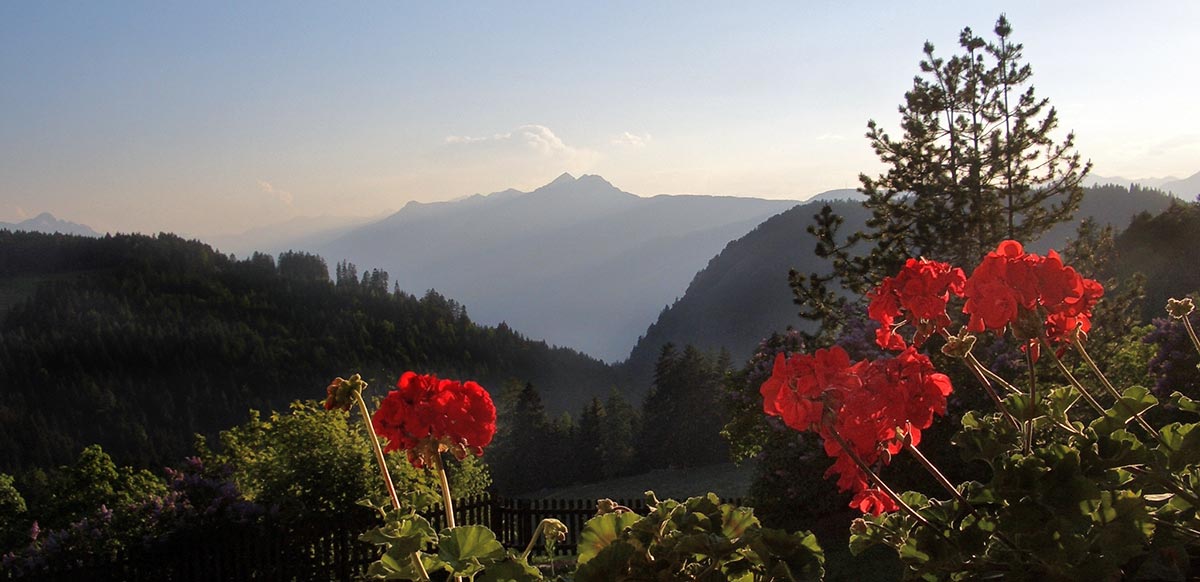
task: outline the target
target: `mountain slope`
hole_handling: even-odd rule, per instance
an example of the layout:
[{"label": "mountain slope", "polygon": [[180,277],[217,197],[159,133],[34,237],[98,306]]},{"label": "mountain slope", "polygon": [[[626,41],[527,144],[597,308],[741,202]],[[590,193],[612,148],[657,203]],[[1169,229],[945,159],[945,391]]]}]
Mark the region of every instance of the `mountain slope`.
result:
[{"label": "mountain slope", "polygon": [[502,321],[528,335],[614,361],[627,354],[635,338],[662,305],[675,299],[691,277],[722,247],[768,217],[793,206],[794,201],[702,196],[658,196],[646,199],[620,190],[599,176],[564,176],[527,194],[513,190],[451,202],[427,204],[410,203],[391,217],[357,229],[318,250],[331,261],[348,260],[362,267],[387,269],[401,288],[415,293],[433,288],[470,306],[473,319],[493,325]]},{"label": "mountain slope", "polygon": [[606,397],[619,382],[609,366],[581,354],[530,340],[503,326],[493,328],[473,324],[460,305],[432,292],[421,297],[389,291],[386,277],[374,274],[365,282],[330,281],[326,264],[313,254],[285,253],[277,261],[263,254],[237,262],[201,243],[172,236],[117,235],[100,239],[0,231],[0,283],[12,278],[41,278],[37,288],[0,318],[0,471],[68,463],[85,444],[98,443],[122,462],[147,465],[173,462],[190,450],[194,433],[209,434],[245,420],[248,408],[282,408],[295,399],[321,399],[330,379],[359,371],[373,384],[368,397],[380,396],[407,369],[478,381],[496,394],[509,382],[534,384],[553,412],[574,411],[593,397]]},{"label": "mountain slope", "polygon": [[[745,236],[732,242],[695,277],[683,297],[665,309],[640,339],[624,366],[635,386],[648,383],[659,348],[669,342],[679,345],[692,344],[707,350],[729,349],[737,362],[749,357],[761,339],[790,325],[800,328],[808,324],[797,316],[799,309],[793,304],[787,277],[790,267],[806,274],[811,272],[828,273],[829,263],[813,255],[814,240],[805,230],[824,203],[815,202],[799,206],[769,219]],[[1172,198],[1161,192],[1134,187],[1105,186],[1086,189],[1076,220],[1058,225],[1029,248],[1040,251],[1050,248],[1061,248],[1074,233],[1082,217],[1092,216],[1102,223],[1124,228],[1139,211],[1157,213],[1170,206]],[[860,204],[845,201],[829,203],[846,220],[841,231],[846,234],[862,228],[869,214]]]}]

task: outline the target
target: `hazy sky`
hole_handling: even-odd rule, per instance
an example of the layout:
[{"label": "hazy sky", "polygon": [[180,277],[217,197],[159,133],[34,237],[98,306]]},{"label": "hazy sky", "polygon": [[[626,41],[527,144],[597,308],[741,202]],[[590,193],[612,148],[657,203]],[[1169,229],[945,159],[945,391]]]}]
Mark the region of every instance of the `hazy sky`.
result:
[{"label": "hazy sky", "polygon": [[198,235],[233,232],[302,215],[369,215],[396,210],[409,200],[442,200],[477,192],[537,187],[563,172],[599,174],[637,194],[690,193],[802,198],[827,189],[857,186],[856,175],[879,169],[863,135],[868,118],[896,128],[896,108],[916,71],[922,44],[927,39],[950,55],[964,25],[988,35],[999,12],[1007,12],[1034,72],[1034,85],[1058,108],[1063,128],[1076,130],[1079,149],[1099,174],[1131,177],[1186,176],[1200,170],[1200,76],[1195,74],[1200,2],[1057,1],[975,2],[572,2],[152,2],[0,2],[0,220],[15,220],[44,211],[103,230],[175,231]]}]

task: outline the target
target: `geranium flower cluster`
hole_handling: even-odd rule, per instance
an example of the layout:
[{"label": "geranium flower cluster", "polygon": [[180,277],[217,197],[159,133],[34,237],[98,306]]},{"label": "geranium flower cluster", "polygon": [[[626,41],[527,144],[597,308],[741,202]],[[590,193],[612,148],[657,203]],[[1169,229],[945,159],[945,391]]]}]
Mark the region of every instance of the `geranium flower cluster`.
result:
[{"label": "geranium flower cluster", "polygon": [[912,344],[918,347],[933,334],[942,334],[952,322],[946,310],[951,295],[967,298],[962,311],[969,316],[967,330],[975,332],[1012,330],[1017,337],[1033,347],[1036,358],[1038,342],[1043,333],[1050,342],[1064,343],[1070,341],[1076,329],[1088,332],[1091,326],[1091,310],[1103,293],[1103,286],[1096,281],[1082,277],[1071,267],[1064,265],[1058,253],[1052,250],[1044,256],[1026,252],[1019,242],[1006,240],[986,256],[968,277],[964,278],[962,270],[943,263],[921,259],[910,259],[896,276],[887,278],[869,294],[868,316],[882,325],[876,334],[876,343],[885,350],[904,350],[907,344],[896,331],[904,323],[912,323],[917,329]]},{"label": "geranium flower cluster", "polygon": [[931,425],[935,415],[945,414],[947,396],[953,391],[948,377],[935,371],[928,357],[909,347],[893,358],[853,362],[842,348],[836,346],[809,354],[777,355],[772,376],[760,388],[765,413],[781,418],[786,425],[800,431],[813,431],[823,437],[825,452],[836,460],[825,476],[838,475],[837,484],[841,491],[856,493],[850,505],[875,514],[896,509],[894,501],[882,492],[870,488],[867,475],[859,465],[885,464],[908,443],[915,446],[920,441],[921,431]]},{"label": "geranium flower cluster", "polygon": [[496,430],[496,409],[488,392],[475,382],[440,379],[434,375],[419,375],[411,371],[403,374],[397,383],[397,390],[389,391],[371,420],[376,432],[388,440],[385,452],[405,450],[414,467],[422,467],[441,452],[450,452],[461,460],[471,453],[482,456],[482,449],[490,443]]},{"label": "geranium flower cluster", "polygon": [[1009,240],[1001,243],[995,251],[988,254],[967,280],[965,295],[967,299],[963,311],[970,316],[967,327],[972,332],[1002,331],[1009,326],[1021,340],[1037,340],[1043,331],[1051,342],[1068,342],[1077,328],[1087,333],[1091,326],[1091,310],[1103,294],[1103,286],[1094,280],[1083,278],[1071,267],[1064,265],[1057,252],[1050,250],[1045,257],[1025,252],[1020,243]]},{"label": "geranium flower cluster", "polygon": [[881,285],[869,293],[868,316],[881,324],[876,333],[876,341],[881,348],[893,350],[904,350],[907,344],[896,331],[899,326],[896,321],[912,323],[917,329],[912,344],[919,348],[928,337],[945,329],[951,322],[946,310],[950,295],[962,297],[966,281],[964,272],[947,264],[923,259],[910,258],[896,276],[885,278]]}]

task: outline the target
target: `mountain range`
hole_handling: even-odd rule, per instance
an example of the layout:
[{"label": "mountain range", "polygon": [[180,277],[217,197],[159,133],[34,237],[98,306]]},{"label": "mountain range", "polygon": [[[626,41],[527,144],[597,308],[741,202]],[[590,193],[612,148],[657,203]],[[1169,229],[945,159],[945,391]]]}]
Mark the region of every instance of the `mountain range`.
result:
[{"label": "mountain range", "polygon": [[1132,179],[1119,176],[1109,176],[1089,175],[1084,183],[1090,186],[1098,186],[1111,184],[1128,187],[1136,184],[1143,187],[1156,189],[1164,191],[1186,200],[1191,200],[1200,194],[1200,171],[1188,177],[1182,179],[1172,176],[1157,178],[1150,178]]},{"label": "mountain range", "polygon": [[504,323],[524,334],[612,361],[624,358],[644,328],[728,242],[745,234],[763,221],[796,205],[798,201],[709,196],[669,195],[642,197],[621,190],[599,176],[563,174],[549,184],[529,192],[510,190],[438,203],[411,202],[386,219],[356,228],[315,250],[332,263],[346,259],[362,269],[385,269],[400,288],[417,294],[432,288],[468,306],[473,320],[488,324]]},{"label": "mountain range", "polygon": [[0,230],[37,232],[51,234],[56,233],[95,237],[101,236],[89,226],[59,219],[48,212],[44,212],[34,217],[16,223],[0,222]]}]

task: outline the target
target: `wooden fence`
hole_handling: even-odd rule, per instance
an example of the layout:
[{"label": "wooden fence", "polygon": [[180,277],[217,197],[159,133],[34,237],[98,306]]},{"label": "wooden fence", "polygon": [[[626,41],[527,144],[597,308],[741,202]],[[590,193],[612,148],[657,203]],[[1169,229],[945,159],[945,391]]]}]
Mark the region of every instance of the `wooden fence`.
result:
[{"label": "wooden fence", "polygon": [[[0,573],[0,578],[43,581],[148,582],[217,582],[249,580],[275,582],[334,580],[347,581],[356,579],[380,554],[378,547],[357,540],[360,534],[378,525],[378,519],[369,515],[358,514],[335,519],[277,521],[268,520],[252,524],[228,524],[174,533],[169,537],[114,561],[54,565],[23,577],[12,571]],[[569,528],[567,539],[556,546],[556,555],[574,556],[583,524],[596,514],[596,500],[516,499],[482,496],[455,501],[456,524],[488,525],[506,547],[522,550],[529,541],[541,519],[557,518]],[[436,530],[444,527],[444,514],[438,508],[426,515]],[[644,500],[617,500],[643,515],[646,511]],[[535,547],[535,553],[543,553],[540,541]]]}]

